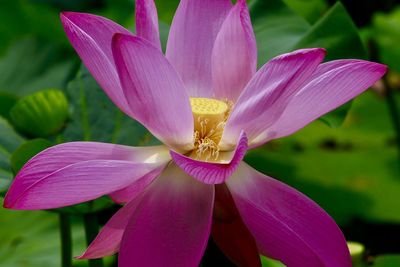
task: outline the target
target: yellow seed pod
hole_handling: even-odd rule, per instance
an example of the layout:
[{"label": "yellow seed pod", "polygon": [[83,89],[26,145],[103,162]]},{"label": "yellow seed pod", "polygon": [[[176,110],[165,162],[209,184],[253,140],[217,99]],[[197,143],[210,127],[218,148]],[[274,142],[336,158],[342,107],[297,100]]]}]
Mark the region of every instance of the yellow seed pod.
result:
[{"label": "yellow seed pod", "polygon": [[194,118],[195,130],[200,133],[204,132],[208,132],[212,129],[216,129],[217,125],[224,121],[227,112],[229,108],[225,102],[214,99],[206,98],[190,98],[190,102]]}]

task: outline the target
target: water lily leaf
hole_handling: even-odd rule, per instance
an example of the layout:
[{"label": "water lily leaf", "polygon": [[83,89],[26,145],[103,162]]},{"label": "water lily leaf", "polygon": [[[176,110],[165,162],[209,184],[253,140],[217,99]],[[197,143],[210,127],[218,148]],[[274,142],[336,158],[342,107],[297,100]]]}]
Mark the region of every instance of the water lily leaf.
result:
[{"label": "water lily leaf", "polygon": [[4,195],[4,194],[11,182],[13,178],[13,174],[10,162],[11,155],[20,145],[25,139],[15,132],[11,125],[4,118],[0,117],[0,177],[0,195]]},{"label": "water lily leaf", "polygon": [[46,137],[55,134],[63,127],[68,116],[68,102],[63,92],[56,89],[46,89],[24,97],[15,104],[10,111],[10,116],[11,120],[16,127],[16,128],[30,136],[37,137]]},{"label": "water lily leaf", "polygon": [[45,139],[34,139],[25,142],[15,150],[11,157],[11,166],[14,173],[17,173],[23,166],[28,160],[43,150],[51,146],[52,144],[51,142]]}]

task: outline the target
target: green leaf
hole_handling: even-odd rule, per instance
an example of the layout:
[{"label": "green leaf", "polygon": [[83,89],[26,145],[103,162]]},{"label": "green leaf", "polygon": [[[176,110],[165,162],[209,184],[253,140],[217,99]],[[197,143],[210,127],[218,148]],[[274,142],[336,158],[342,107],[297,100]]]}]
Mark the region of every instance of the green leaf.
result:
[{"label": "green leaf", "polygon": [[[32,267],[55,266],[60,266],[61,259],[60,250],[60,242],[58,224],[58,217],[55,213],[51,213],[42,211],[20,211],[8,210],[0,208],[1,227],[0,228],[1,243],[0,250],[0,267]],[[79,221],[73,217],[73,251],[74,255],[79,255],[85,250],[85,238],[83,228],[78,225]],[[80,261],[84,266],[88,266],[85,261]],[[79,261],[74,260],[74,264]],[[2,201],[0,198],[0,205]]]},{"label": "green leaf", "polygon": [[284,4],[281,0],[272,0],[268,1],[260,0],[255,0],[250,4],[250,9],[253,26],[257,41],[259,65],[260,66],[273,57],[292,50],[292,49],[310,27],[309,23]]},{"label": "green leaf", "polygon": [[[0,36],[0,55],[4,52],[7,47],[15,41],[27,36],[35,36],[45,41],[45,43],[52,43],[65,48],[70,49],[61,24],[59,21],[59,10],[53,8],[49,5],[38,2],[40,1],[22,0],[15,0],[11,1],[0,1],[0,32],[2,33]],[[37,62],[31,61],[26,61],[27,64],[34,64]],[[18,65],[20,65],[24,61],[20,61]]]},{"label": "green leaf", "polygon": [[14,172],[15,173],[17,173],[23,166],[28,160],[43,150],[51,146],[52,144],[51,142],[45,139],[34,139],[28,141],[24,143],[16,149],[16,151],[12,154],[11,159],[11,165]]},{"label": "green leaf", "polygon": [[282,263],[276,260],[271,259],[264,256],[261,256],[261,259],[262,267],[283,267],[287,266]]},{"label": "green leaf", "polygon": [[383,256],[378,256],[375,260],[373,265],[371,266],[376,267],[396,267],[400,266],[400,255],[381,255]]},{"label": "green leaf", "polygon": [[65,56],[62,51],[53,45],[42,42],[36,39],[24,39],[13,44],[4,56],[0,60],[0,91],[15,96],[24,96],[45,88],[63,88],[73,68],[73,63],[69,60],[64,58]]},{"label": "green leaf", "polygon": [[46,137],[55,134],[63,127],[68,115],[68,102],[62,91],[55,89],[46,89],[24,97],[17,102],[10,111],[10,116],[13,123],[19,130],[30,136],[37,137]]},{"label": "green leaf", "polygon": [[320,118],[318,118],[329,126],[333,128],[341,127],[346,118],[347,114],[349,111],[352,105],[352,102],[349,102],[341,106],[335,110],[327,114]]},{"label": "green leaf", "polygon": [[10,110],[16,103],[18,99],[17,97],[13,95],[8,93],[0,92],[0,116],[4,117],[4,118],[8,119],[10,118],[9,114]]},{"label": "green leaf", "polygon": [[343,58],[366,58],[366,52],[356,27],[351,18],[341,3],[337,2],[320,20],[311,27],[297,43],[294,47],[296,49],[310,47],[322,47],[326,49],[328,53],[325,60],[331,60]]},{"label": "green leaf", "polygon": [[21,136],[17,134],[9,123],[4,118],[0,117],[0,177],[0,195],[3,195],[8,188],[13,178],[13,174],[10,162],[11,155],[20,145],[24,140]]},{"label": "green leaf", "polygon": [[63,141],[74,141],[78,140],[95,141],[124,144],[127,145],[143,145],[158,144],[158,141],[140,124],[121,112],[110,100],[85,68],[81,68],[76,77],[69,85],[66,91],[67,96],[71,105],[72,112],[71,119],[62,134]]},{"label": "green leaf", "polygon": [[175,13],[179,3],[179,0],[172,0],[168,1],[162,0],[155,0],[155,1],[157,8],[159,19],[167,23],[171,23],[172,21],[172,19]]},{"label": "green leaf", "polygon": [[400,73],[400,67],[399,63],[400,59],[400,49],[399,45],[400,39],[400,29],[398,25],[400,24],[400,6],[388,14],[378,13],[374,16],[373,21],[373,27],[371,36],[376,42],[378,46],[378,55],[381,61],[388,65],[392,69]]},{"label": "green leaf", "polygon": [[320,17],[321,15],[325,13],[328,8],[328,3],[324,0],[283,0],[285,3],[297,13],[301,16],[305,18],[308,22],[313,23],[317,21]]}]

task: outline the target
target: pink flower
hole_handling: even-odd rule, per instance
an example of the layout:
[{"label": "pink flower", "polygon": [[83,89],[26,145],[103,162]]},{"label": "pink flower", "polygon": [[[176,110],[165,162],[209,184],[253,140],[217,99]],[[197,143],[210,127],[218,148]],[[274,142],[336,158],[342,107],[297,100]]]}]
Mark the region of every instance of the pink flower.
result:
[{"label": "pink flower", "polygon": [[57,145],[42,152],[30,160],[17,175],[5,199],[4,206],[13,209],[51,209],[91,200],[107,194],[118,203],[126,203],[109,221],[81,258],[96,258],[119,252],[119,266],[198,266],[204,252],[210,233],[226,255],[241,266],[260,266],[258,253],[278,259],[289,266],[329,267],[352,266],[344,237],[336,224],[318,205],[302,194],[282,183],[256,171],[242,161],[247,150],[261,145],[271,140],[292,134],[317,118],[350,100],[368,88],[386,72],[386,66],[362,60],[340,60],[323,63],[325,49],[302,49],[274,58],[257,71],[256,43],[246,3],[242,0],[233,5],[230,0],[182,0],[172,23],[165,57],[161,50],[156,9],[152,0],[136,0],[136,35],[109,20],[95,15],[65,12],[61,14],[61,20],[69,39],[84,63],[107,94],[122,111],[141,123],[165,145],[144,148],[91,142],[76,142]]}]

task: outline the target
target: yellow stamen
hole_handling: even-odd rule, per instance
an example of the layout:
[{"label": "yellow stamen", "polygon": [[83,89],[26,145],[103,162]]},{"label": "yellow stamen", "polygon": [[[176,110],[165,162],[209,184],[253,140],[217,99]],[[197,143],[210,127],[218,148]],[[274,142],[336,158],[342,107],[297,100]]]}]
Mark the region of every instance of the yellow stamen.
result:
[{"label": "yellow stamen", "polygon": [[194,130],[196,158],[207,161],[211,158],[217,159],[219,152],[218,145],[222,135],[226,119],[230,109],[230,106],[225,102],[214,99],[204,98],[190,98],[190,101],[194,118]]}]

